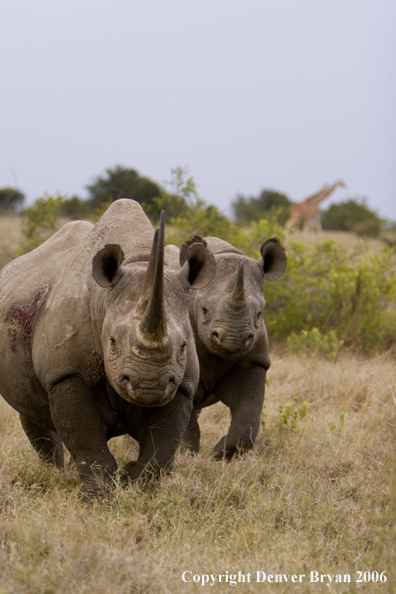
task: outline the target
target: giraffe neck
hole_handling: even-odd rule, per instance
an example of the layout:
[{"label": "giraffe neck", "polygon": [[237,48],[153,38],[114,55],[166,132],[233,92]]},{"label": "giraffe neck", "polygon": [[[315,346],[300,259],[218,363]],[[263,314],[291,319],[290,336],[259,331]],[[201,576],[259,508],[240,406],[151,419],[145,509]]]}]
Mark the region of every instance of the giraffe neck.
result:
[{"label": "giraffe neck", "polygon": [[311,201],[316,203],[318,204],[329,196],[336,188],[338,185],[344,186],[344,182],[340,180],[339,180],[330,186],[326,184],[320,191],[320,192],[311,197],[307,199],[307,201]]}]

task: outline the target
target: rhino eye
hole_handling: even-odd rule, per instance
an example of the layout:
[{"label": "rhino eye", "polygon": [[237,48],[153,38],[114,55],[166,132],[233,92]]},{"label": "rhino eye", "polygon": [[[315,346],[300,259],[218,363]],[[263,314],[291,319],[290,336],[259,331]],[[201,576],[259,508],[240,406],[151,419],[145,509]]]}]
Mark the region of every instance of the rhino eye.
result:
[{"label": "rhino eye", "polygon": [[110,337],[110,347],[113,351],[116,345],[116,340],[112,337]]},{"label": "rhino eye", "polygon": [[203,315],[207,315],[208,311],[205,307],[202,307],[202,311]]},{"label": "rhino eye", "polygon": [[257,313],[257,321],[260,321],[258,320],[262,317],[262,313],[264,312],[260,311]]},{"label": "rhino eye", "polygon": [[181,345],[180,349],[183,354],[185,350],[187,345],[187,342],[185,342]]}]

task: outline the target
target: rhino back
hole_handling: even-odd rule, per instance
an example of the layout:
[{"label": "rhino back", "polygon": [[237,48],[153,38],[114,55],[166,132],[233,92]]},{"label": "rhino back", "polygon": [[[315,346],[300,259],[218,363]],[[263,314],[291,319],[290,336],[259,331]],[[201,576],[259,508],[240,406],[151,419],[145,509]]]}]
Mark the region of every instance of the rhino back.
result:
[{"label": "rhino back", "polygon": [[223,254],[235,254],[244,255],[242,251],[239,250],[229,243],[225,241],[215,237],[205,237],[204,239],[207,243],[208,248],[216,255]]}]

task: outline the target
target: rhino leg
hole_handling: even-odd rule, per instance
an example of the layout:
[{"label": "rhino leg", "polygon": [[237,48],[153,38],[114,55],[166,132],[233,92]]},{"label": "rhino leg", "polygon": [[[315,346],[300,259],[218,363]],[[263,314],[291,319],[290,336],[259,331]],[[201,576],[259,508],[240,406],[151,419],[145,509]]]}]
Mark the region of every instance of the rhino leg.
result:
[{"label": "rhino leg", "polygon": [[[188,397],[179,390],[172,401],[162,407],[144,409],[144,422],[137,433],[135,427],[127,431],[138,440],[140,448],[138,459],[127,464],[123,469],[132,481],[141,478],[158,477],[161,471],[170,472],[176,452],[188,424],[192,409],[192,398]],[[128,429],[128,418],[122,420]]]},{"label": "rhino leg", "polygon": [[231,424],[227,435],[223,437],[213,449],[215,459],[231,459],[235,453],[240,453],[252,448],[260,426],[260,420],[264,397],[266,372],[264,368],[256,364],[246,363],[232,369],[223,379],[220,387],[216,392],[222,402],[230,408],[231,414]]},{"label": "rhino leg", "polygon": [[59,468],[64,468],[64,455],[63,444],[58,434],[55,432],[37,425],[22,414],[20,414],[21,423],[24,430],[31,443],[40,456],[43,461],[55,464]]},{"label": "rhino leg", "polygon": [[199,409],[193,409],[190,418],[189,423],[183,437],[183,442],[187,450],[193,455],[198,454],[200,447],[200,428],[198,422],[198,418],[200,414],[201,410]]},{"label": "rhino leg", "polygon": [[71,455],[76,465],[78,473],[83,484],[84,491],[89,498],[97,497],[106,493],[112,484],[112,476],[117,468],[116,460],[107,447],[107,430],[99,413],[100,405],[100,394],[94,392],[76,377],[71,376],[55,385],[50,392],[51,416],[58,433]]}]

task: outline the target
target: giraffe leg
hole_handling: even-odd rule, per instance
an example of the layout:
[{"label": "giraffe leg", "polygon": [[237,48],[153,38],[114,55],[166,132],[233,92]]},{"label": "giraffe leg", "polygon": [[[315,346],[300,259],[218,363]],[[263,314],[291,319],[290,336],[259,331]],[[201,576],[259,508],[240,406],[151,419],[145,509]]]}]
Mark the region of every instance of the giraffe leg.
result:
[{"label": "giraffe leg", "polygon": [[315,220],[314,227],[316,232],[320,232],[323,233],[322,225],[321,224],[320,220],[320,216],[316,217],[315,216]]},{"label": "giraffe leg", "polygon": [[294,226],[296,221],[292,218],[291,217],[286,221],[285,226],[285,233],[287,234],[292,233]]}]

